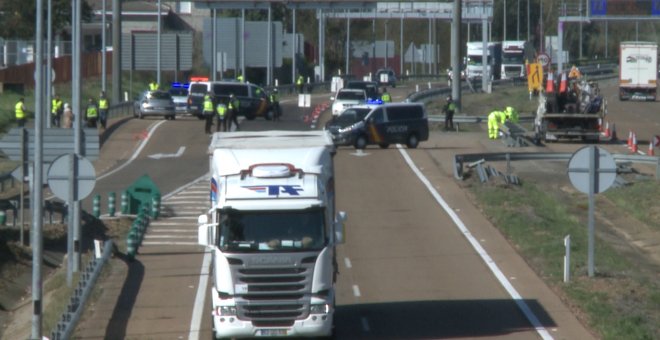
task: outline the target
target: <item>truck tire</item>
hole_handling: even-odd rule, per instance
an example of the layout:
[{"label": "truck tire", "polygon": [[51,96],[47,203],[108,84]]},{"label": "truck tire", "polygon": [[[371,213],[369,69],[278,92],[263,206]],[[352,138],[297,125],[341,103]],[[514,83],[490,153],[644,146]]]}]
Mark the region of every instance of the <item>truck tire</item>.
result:
[{"label": "truck tire", "polygon": [[413,133],[408,136],[406,146],[407,144],[407,147],[412,149],[417,148],[418,144],[419,144],[419,140],[416,134]]}]

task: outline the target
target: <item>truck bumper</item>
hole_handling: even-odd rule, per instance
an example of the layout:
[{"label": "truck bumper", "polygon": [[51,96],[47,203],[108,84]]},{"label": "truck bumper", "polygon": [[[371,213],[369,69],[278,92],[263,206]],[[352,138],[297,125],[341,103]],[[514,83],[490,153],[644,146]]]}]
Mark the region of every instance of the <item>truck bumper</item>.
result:
[{"label": "truck bumper", "polygon": [[321,315],[319,314],[314,314],[303,320],[296,320],[293,326],[289,327],[254,327],[251,321],[245,321],[239,320],[235,317],[219,316],[214,315],[213,320],[214,334],[215,338],[240,338],[263,337],[319,337],[331,335],[333,324],[333,314],[331,310],[331,313]]}]

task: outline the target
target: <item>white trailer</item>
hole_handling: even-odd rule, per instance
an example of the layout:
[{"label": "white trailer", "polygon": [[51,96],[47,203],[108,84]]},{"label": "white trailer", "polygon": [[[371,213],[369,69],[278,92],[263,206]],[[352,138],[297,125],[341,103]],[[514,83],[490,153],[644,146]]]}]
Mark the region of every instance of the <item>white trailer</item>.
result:
[{"label": "white trailer", "polygon": [[620,92],[619,94],[620,100],[644,100],[655,101],[657,92],[658,64],[657,42],[621,42],[620,47],[619,84]]},{"label": "white trailer", "polygon": [[524,59],[525,41],[502,41],[502,56],[501,75],[501,79],[506,79],[525,78],[525,63]]},{"label": "white trailer", "polygon": [[211,290],[213,333],[216,338],[236,338],[270,336],[281,337],[309,337],[330,336],[333,331],[333,315],[335,308],[335,284],[337,269],[335,246],[344,241],[343,223],[347,215],[343,212],[335,213],[335,196],[333,162],[335,148],[329,134],[324,131],[265,131],[261,132],[227,132],[215,133],[209,146],[210,166],[211,209],[199,218],[199,243],[210,248],[213,254],[213,284]]}]

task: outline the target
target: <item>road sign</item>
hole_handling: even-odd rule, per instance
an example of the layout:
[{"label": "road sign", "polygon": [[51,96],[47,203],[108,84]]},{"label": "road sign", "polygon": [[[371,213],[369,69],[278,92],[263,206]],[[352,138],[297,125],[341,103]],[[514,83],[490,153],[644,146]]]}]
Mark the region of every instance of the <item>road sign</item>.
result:
[{"label": "road sign", "polygon": [[568,173],[572,184],[580,191],[589,195],[590,191],[591,182],[593,182],[593,189],[592,193],[601,193],[608,189],[613,183],[616,177],[616,164],[612,156],[607,150],[594,146],[588,146],[580,149],[574,153],[569,162]]},{"label": "road sign", "polygon": [[[50,163],[60,155],[75,152],[74,143],[74,129],[67,129],[53,128],[43,130],[43,148],[43,162]],[[20,161],[23,144],[21,137],[21,128],[14,128],[4,135],[0,141],[0,148],[11,160]],[[82,129],[82,139],[81,143],[82,153],[89,159],[93,161],[98,159],[99,153],[99,135],[97,129]],[[34,161],[35,150],[34,145],[35,136],[34,129],[26,129],[27,133],[27,148],[28,162]]]},{"label": "road sign", "polygon": [[551,64],[551,59],[549,55],[544,53],[540,53],[537,58],[538,61],[544,68]]},{"label": "road sign", "polygon": [[527,77],[528,83],[528,92],[537,91],[542,91],[543,69],[541,63],[532,63],[528,65],[528,73]]},{"label": "road sign", "polygon": [[[69,201],[70,187],[74,187],[73,200],[78,201],[88,196],[92,191],[95,185],[96,181],[95,169],[90,161],[80,155],[71,154],[62,155],[53,161],[49,168],[47,177],[49,186],[52,191],[58,198]],[[70,180],[73,180],[75,185],[71,185]],[[75,155],[75,160],[72,158]]]}]

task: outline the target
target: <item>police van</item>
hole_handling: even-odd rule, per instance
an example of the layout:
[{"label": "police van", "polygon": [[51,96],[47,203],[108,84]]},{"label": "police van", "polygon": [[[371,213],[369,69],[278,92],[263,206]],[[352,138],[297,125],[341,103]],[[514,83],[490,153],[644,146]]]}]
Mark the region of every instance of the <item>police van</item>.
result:
[{"label": "police van", "polygon": [[[355,106],[345,111],[342,115],[335,117],[326,124],[326,128],[331,134],[335,145],[352,145],[358,149],[363,149],[368,145],[378,145],[382,148],[388,148],[390,144],[399,143],[405,144],[409,148],[416,148],[420,142],[428,140],[429,132],[427,115],[423,104],[417,103],[390,103],[381,105],[369,105]],[[365,109],[369,109],[368,113],[364,114]],[[355,114],[351,115],[354,110]]]},{"label": "police van", "polygon": [[248,120],[252,120],[260,116],[271,120],[271,105],[267,95],[263,88],[251,83],[243,83],[235,81],[210,81],[205,77],[191,78],[191,82],[189,86],[188,107],[188,111],[202,120],[204,96],[210,91],[215,105],[220,101],[227,103],[231,94],[235,96],[239,102],[239,116],[244,116]]}]

